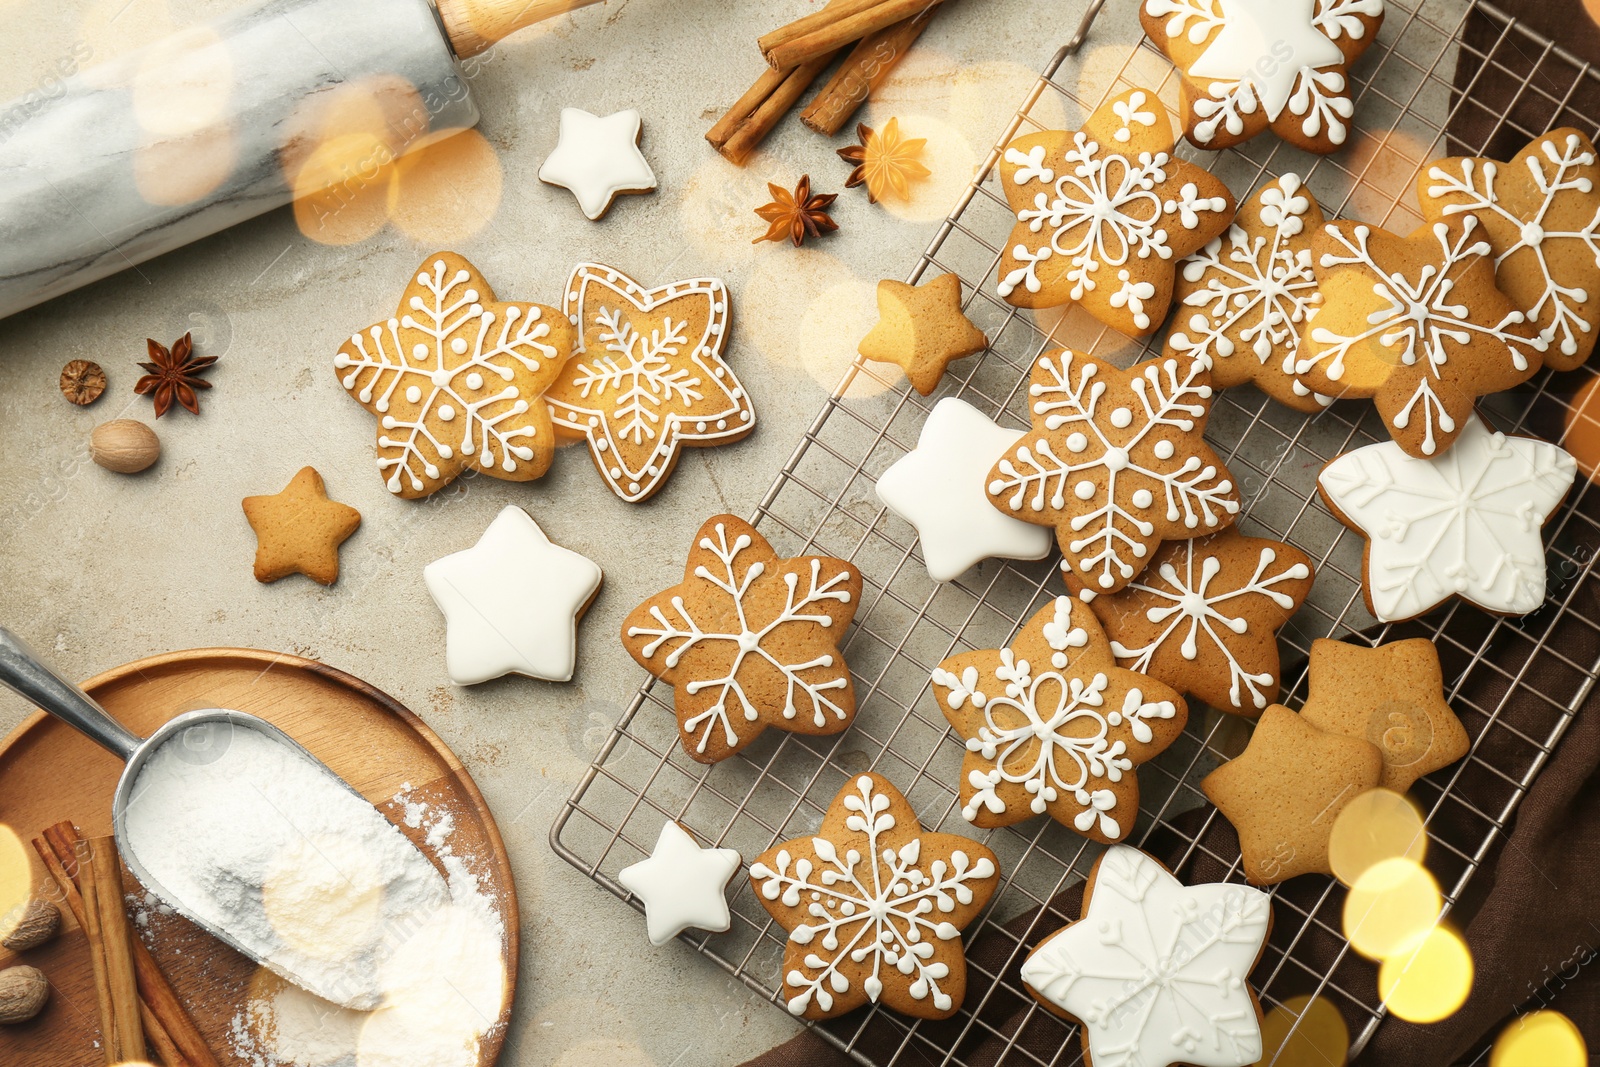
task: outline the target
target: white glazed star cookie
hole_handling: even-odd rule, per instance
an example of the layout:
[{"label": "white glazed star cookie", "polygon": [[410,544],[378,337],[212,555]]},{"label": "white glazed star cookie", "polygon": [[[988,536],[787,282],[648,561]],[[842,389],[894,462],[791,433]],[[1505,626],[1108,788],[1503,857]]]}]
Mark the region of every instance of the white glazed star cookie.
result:
[{"label": "white glazed star cookie", "polygon": [[619,871],[617,880],[645,905],[648,938],[657,946],[663,945],[690,927],[715,932],[726,932],[732,924],[725,890],[743,862],[738,850],[701,847],[687,831],[675,821],[665,822],[650,856]]},{"label": "white glazed star cookie", "polygon": [[561,110],[559,140],[556,148],[541,166],[538,176],[544,182],[566,188],[573,193],[585,215],[593,221],[605,214],[618,194],[646,192],[657,187],[655,175],[639,149],[642,126],[640,112],[630,109],[601,118],[581,109],[568,107]]},{"label": "white glazed star cookie", "polygon": [[1000,258],[997,292],[1002,298],[1019,307],[1040,308],[1076,303],[1100,321],[1130,336],[1143,336],[1158,330],[1169,310],[1176,263],[1222,233],[1232,218],[1235,204],[1223,182],[1197,165],[1172,157],[1175,140],[1169,116],[1152,91],[1133,88],[1100,104],[1080,131],[1043,131],[1021,137],[1007,145],[999,165],[1000,183],[1017,220]]}]

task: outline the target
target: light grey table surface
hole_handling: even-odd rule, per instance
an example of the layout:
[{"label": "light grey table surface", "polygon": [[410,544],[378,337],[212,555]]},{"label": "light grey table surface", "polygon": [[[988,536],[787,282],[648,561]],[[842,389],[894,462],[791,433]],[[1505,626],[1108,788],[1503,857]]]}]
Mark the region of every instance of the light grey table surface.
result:
[{"label": "light grey table surface", "polygon": [[[823,140],[790,117],[742,171],[714,154],[702,134],[759,73],[758,34],[815,8],[815,1],[613,0],[516,35],[479,62],[472,82],[501,182],[474,169],[451,188],[459,210],[424,219],[437,233],[410,233],[391,223],[358,244],[330,247],[302,236],[290,211],[279,211],[0,323],[0,619],[75,678],[144,656],[194,646],[258,646],[322,659],[387,691],[423,717],[464,760],[499,820],[519,884],[523,941],[519,992],[504,1064],[631,1067],[738,1063],[795,1033],[795,1023],[679,943],[652,949],[638,915],[555,857],[545,839],[559,808],[642,677],[615,637],[621,618],[639,601],[678,579],[691,533],[713,511],[751,512],[874,321],[875,281],[904,275],[1046,61],[1079,22],[1084,0],[952,0],[861,118],[875,124],[897,114],[907,135],[926,137],[933,171],[908,205],[870,207],[862,190],[842,190],[848,167],[833,154],[850,139]],[[599,259],[651,285],[709,273],[726,279],[734,298],[734,333],[729,355],[757,407],[758,431],[739,445],[688,452],[660,496],[641,506],[612,498],[582,448],[562,451],[547,478],[523,485],[476,477],[437,507],[391,498],[373,467],[374,420],[336,382],[331,357],[350,332],[391,313],[411,270],[441,245],[469,256],[503,297],[554,303],[574,262]],[[470,545],[505,504],[524,506],[557,542],[590,556],[605,569],[605,586],[581,625],[577,676],[567,685],[511,678],[463,689],[444,676],[444,623],[421,582],[425,563]],[[57,64],[105,59],[234,8],[234,0],[9,0],[12,31],[0,38],[0,100],[47,89]],[[332,497],[361,509],[364,523],[343,549],[341,580],[328,590],[297,576],[262,586],[250,574],[255,541],[239,507],[242,496],[277,492],[306,463],[322,471]],[[644,150],[660,181],[656,194],[622,198],[600,223],[586,221],[569,193],[536,180],[563,105],[644,113]],[[218,361],[199,418],[177,408],[159,421],[133,388],[147,335],[169,342],[191,326]],[[805,247],[752,243],[768,178],[788,186],[808,171],[819,191],[837,191],[840,233]],[[120,415],[154,423],[165,447],[159,466],[137,478],[110,474],[87,460],[90,427]],[[109,393],[87,410],[67,405],[56,388],[60,367],[72,358],[96,359],[110,374]],[[1131,9],[1106,14],[1087,47],[1120,53],[1134,37]],[[29,709],[0,694],[0,734],[20,723]]]}]

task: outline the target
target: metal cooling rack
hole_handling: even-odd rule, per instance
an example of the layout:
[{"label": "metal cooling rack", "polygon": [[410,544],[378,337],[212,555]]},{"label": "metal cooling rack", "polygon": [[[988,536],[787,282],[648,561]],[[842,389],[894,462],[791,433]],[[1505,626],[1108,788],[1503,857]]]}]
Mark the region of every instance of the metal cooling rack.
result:
[{"label": "metal cooling rack", "polygon": [[[1012,219],[995,172],[1003,146],[1024,131],[1077,127],[1101,100],[1135,84],[1154,89],[1174,108],[1179,86],[1171,65],[1147,42],[1082,48],[1105,0],[1094,0],[1073,39],[1052,59],[907,280],[951,270],[964,280],[968,312],[993,342],[984,355],[955,363],[935,396],[923,399],[876,366],[857,362],[819,413],[752,517],[781,555],[821,553],[855,561],[867,582],[845,649],[860,701],[854,727],[837,737],[807,738],[771,729],[742,753],[708,769],[686,757],[679,746],[670,688],[648,679],[570,798],[550,834],[555,851],[616,896],[628,898],[615,872],[647,854],[664,819],[680,820],[704,840],[754,857],[776,842],[816,831],[826,807],[849,776],[871,767],[905,792],[928,828],[980,837],[999,855],[1004,880],[966,941],[993,934],[1016,947],[1000,969],[972,965],[961,1014],[934,1027],[874,1007],[814,1028],[861,1064],[970,1063],[966,1051],[983,1042],[985,1064],[1079,1064],[1076,1030],[1027,999],[1013,976],[1026,947],[1004,924],[1037,908],[1034,939],[1062,921],[1041,921],[1051,899],[1085,874],[1101,850],[1046,818],[984,832],[961,819],[956,788],[963,749],[929,693],[930,669],[957,650],[997,647],[1062,588],[1054,562],[987,561],[946,586],[927,578],[912,529],[876,502],[874,478],[914,445],[925,414],[942,395],[959,395],[1006,425],[1025,427],[1027,370],[1043,350],[1064,345],[1125,365],[1160,349],[1159,338],[1134,343],[1083,315],[1020,312],[993,296],[995,271]],[[1266,133],[1222,154],[1178,149],[1220,175],[1242,200],[1261,183],[1290,170],[1302,174],[1330,217],[1357,217],[1405,234],[1419,222],[1412,186],[1426,161],[1514,137],[1518,145],[1559,124],[1600,135],[1594,120],[1572,110],[1578,93],[1600,91],[1600,74],[1487,3],[1392,0],[1378,41],[1355,68],[1356,123],[1350,146],[1333,157],[1310,156]],[[1557,625],[1600,631],[1575,596],[1600,548],[1600,528],[1583,482],[1545,531],[1552,577],[1547,605],[1524,619],[1499,619],[1458,604],[1409,626],[1434,638],[1445,662],[1450,701],[1475,739],[1471,756],[1414,786],[1430,827],[1429,864],[1453,907],[1594,683],[1600,661],[1549,639]],[[1295,544],[1317,560],[1316,586],[1283,633],[1285,703],[1297,707],[1305,692],[1304,663],[1312,639],[1360,631],[1384,641],[1360,596],[1362,540],[1335,521],[1316,498],[1315,475],[1335,454],[1387,437],[1368,403],[1341,403],[1312,418],[1274,404],[1249,387],[1220,392],[1206,433],[1246,493],[1242,530]],[[1338,883],[1311,875],[1274,889],[1275,931],[1252,979],[1266,1010],[1308,993],[1331,1000],[1351,1026],[1353,1055],[1369,1040],[1385,1011],[1340,934]],[[1146,844],[1153,832],[1186,843],[1186,864],[1220,815],[1203,806],[1198,779],[1243,746],[1244,724],[1198,705],[1181,740],[1141,770],[1142,815],[1129,843]],[[685,939],[781,1009],[780,968],[786,937],[741,878],[734,881],[732,930]],[[1585,370],[1541,377],[1484,403],[1496,427],[1554,438],[1600,437],[1600,425],[1578,409],[1596,375]],[[1484,102],[1455,89],[1456,57],[1475,74],[1510,86]],[[1489,127],[1480,144],[1445,139],[1442,129],[1476,107]],[[1029,1005],[998,1030],[982,1010],[998,997]],[[1336,959],[1315,966],[1300,959],[1312,938],[1337,939]],[[1478,753],[1489,738],[1503,753],[1491,767]],[[1485,677],[1500,698],[1479,703]]]}]

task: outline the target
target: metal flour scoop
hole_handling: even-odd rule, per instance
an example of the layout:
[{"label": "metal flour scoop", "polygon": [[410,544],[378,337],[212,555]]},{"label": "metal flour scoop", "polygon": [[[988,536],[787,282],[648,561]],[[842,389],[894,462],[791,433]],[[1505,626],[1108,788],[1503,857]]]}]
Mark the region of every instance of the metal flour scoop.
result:
[{"label": "metal flour scoop", "polygon": [[[215,937],[318,997],[358,1010],[372,1010],[384,1000],[384,962],[431,914],[450,903],[448,886],[429,860],[352,787],[275,726],[255,716],[224,708],[180,713],[141,741],[81,690],[41,663],[24,641],[0,627],[0,683],[85,734],[127,763],[112,801],[114,832],[123,859],[148,891]],[[187,817],[225,832],[176,837],[159,831],[188,829],[164,824]],[[358,937],[327,942],[329,929],[348,934],[353,925]],[[299,891],[271,892],[274,879]],[[309,871],[286,870],[285,863],[308,865]],[[174,847],[151,847],[150,842],[171,839]],[[336,820],[344,836],[325,832]],[[195,891],[202,883],[216,892]]]}]

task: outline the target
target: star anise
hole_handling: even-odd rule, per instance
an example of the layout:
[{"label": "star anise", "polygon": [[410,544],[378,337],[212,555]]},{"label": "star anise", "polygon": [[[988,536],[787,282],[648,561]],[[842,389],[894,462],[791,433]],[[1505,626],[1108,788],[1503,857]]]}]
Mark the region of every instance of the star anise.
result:
[{"label": "star anise", "polygon": [[812,194],[809,176],[802,176],[792,193],[769,181],[769,191],[773,198],[772,202],[755,209],[755,214],[770,223],[768,231],[753,242],[780,241],[787,237],[797,247],[801,246],[806,236],[816,237],[837,230],[838,225],[827,213],[838,194]]},{"label": "star anise", "polygon": [[902,200],[910,198],[910,180],[926,177],[932,172],[919,160],[927,139],[905,139],[899,130],[897,118],[890,118],[880,134],[864,124],[858,125],[857,132],[861,143],[838,150],[837,155],[856,167],[845,183],[846,189],[866,184],[870,203],[875,203],[890,190]]},{"label": "star anise", "polygon": [[140,395],[152,394],[156,418],[165,414],[174,399],[194,414],[199,414],[199,403],[195,389],[211,387],[211,383],[197,376],[216,362],[216,357],[197,357],[193,355],[191,334],[187,332],[169,349],[152,339],[147,339],[148,351],[152,361],[138,364],[147,373],[135,383],[135,392]]}]

